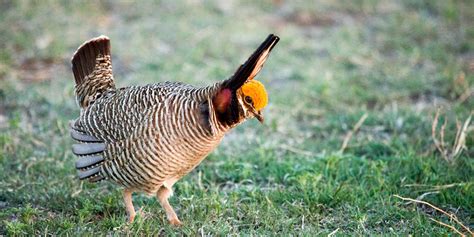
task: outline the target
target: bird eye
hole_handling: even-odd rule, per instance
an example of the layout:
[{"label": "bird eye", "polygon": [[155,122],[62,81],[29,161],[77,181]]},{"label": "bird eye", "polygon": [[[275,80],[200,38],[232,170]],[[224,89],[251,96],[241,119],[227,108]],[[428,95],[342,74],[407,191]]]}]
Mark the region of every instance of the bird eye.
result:
[{"label": "bird eye", "polygon": [[245,102],[249,103],[250,104],[254,103],[253,102],[251,97],[249,96],[245,96]]}]

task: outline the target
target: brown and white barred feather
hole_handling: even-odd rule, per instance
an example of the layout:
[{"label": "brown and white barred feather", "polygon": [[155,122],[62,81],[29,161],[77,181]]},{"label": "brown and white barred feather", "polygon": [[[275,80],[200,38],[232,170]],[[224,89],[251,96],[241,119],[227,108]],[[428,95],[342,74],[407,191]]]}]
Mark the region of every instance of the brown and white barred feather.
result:
[{"label": "brown and white barred feather", "polygon": [[[150,85],[115,89],[112,72],[110,56],[110,42],[107,37],[102,36],[87,42],[78,49],[72,60],[74,74],[76,81],[76,95],[81,108],[81,114],[71,125],[71,135],[78,143],[72,146],[73,153],[79,157],[76,162],[80,179],[87,179],[92,182],[109,179],[129,189],[151,193],[155,193],[162,185],[169,186],[196,167],[219,143],[227,131],[244,120],[237,106],[238,102],[234,99],[236,91],[243,83],[259,71],[274,44],[278,41],[278,37],[270,35],[251,57],[237,71],[231,78],[211,86],[199,88],[176,82],[167,82]],[[219,112],[215,106],[227,105],[228,109]]]},{"label": "brown and white barred feather", "polygon": [[151,193],[155,192],[165,181],[180,178],[190,171],[201,162],[204,157],[216,147],[229,127],[224,126],[219,123],[215,115],[213,105],[209,101],[219,88],[219,84],[203,88],[197,88],[184,84],[167,82],[140,87],[128,87],[102,97],[88,107],[75,122],[72,127],[72,136],[81,143],[73,145],[73,153],[81,157],[76,161],[76,168],[80,169],[79,178],[97,181],[108,178],[125,187]]}]

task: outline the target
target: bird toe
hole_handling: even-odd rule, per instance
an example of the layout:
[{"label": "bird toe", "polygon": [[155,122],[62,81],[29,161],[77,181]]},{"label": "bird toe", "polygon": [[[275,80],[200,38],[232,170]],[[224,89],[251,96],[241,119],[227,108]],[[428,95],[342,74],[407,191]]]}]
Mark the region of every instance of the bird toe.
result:
[{"label": "bird toe", "polygon": [[181,226],[184,224],[178,219],[177,218],[169,220],[169,223],[174,226],[177,227]]}]

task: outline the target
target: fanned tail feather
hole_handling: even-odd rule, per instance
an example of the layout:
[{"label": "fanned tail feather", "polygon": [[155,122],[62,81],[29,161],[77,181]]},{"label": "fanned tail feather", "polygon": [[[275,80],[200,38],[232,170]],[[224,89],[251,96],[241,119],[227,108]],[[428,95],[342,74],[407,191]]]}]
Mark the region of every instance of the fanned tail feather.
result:
[{"label": "fanned tail feather", "polygon": [[115,89],[113,78],[111,56],[111,47],[109,38],[105,36],[100,36],[86,42],[78,48],[78,49],[74,54],[71,61],[72,65],[72,69],[76,84],[76,98],[79,104],[82,108],[86,107],[106,92]]},{"label": "fanned tail feather", "polygon": [[106,36],[99,36],[88,41],[81,45],[78,49],[74,54],[71,61],[72,65],[72,69],[75,79],[76,84],[81,84],[87,76],[88,76],[94,71],[96,64],[96,58],[99,56],[103,56],[110,55],[110,39]]}]

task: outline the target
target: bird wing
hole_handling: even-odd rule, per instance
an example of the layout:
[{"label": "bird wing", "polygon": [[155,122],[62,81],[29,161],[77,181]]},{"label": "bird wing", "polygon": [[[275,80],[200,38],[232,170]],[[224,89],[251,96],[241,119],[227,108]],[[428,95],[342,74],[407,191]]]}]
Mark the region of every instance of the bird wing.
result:
[{"label": "bird wing", "polygon": [[[104,165],[111,161],[115,164],[114,168],[127,167],[129,164],[131,159],[137,159],[136,150],[137,145],[147,144],[157,135],[157,129],[152,123],[152,116],[146,116],[143,121],[136,123],[132,132],[126,137],[116,140],[105,140],[93,135],[89,132],[80,129],[74,125],[78,122],[71,123],[71,130],[70,128],[71,137],[79,143],[77,143],[72,145],[72,151],[78,158],[76,161],[76,169],[78,169],[78,176],[80,180],[87,179],[93,182],[99,181],[105,178],[103,173],[101,171]],[[149,112],[154,111],[151,108]]]},{"label": "bird wing", "polygon": [[[175,84],[165,83],[160,86],[154,85],[119,90],[113,96],[102,98],[87,108],[75,122],[71,123],[71,135],[78,143],[72,146],[72,152],[80,158],[76,160],[76,167],[79,171],[79,178],[93,181],[98,181],[104,178],[101,167],[105,165],[104,171],[113,172],[108,167],[124,169],[131,165],[137,165],[134,160],[154,154],[152,150],[159,146],[157,139],[163,134],[170,134],[174,133],[173,126],[178,126],[179,120],[178,116],[182,116],[182,112],[186,110],[190,114],[200,115],[196,119],[203,129],[212,133],[209,120],[209,109],[203,110],[202,105],[209,106],[213,103],[201,103],[177,89],[182,84]],[[192,87],[182,87],[181,90],[190,91]],[[172,85],[174,89],[166,88]],[[116,180],[123,182],[122,178]],[[175,142],[172,138],[171,143]]]}]

